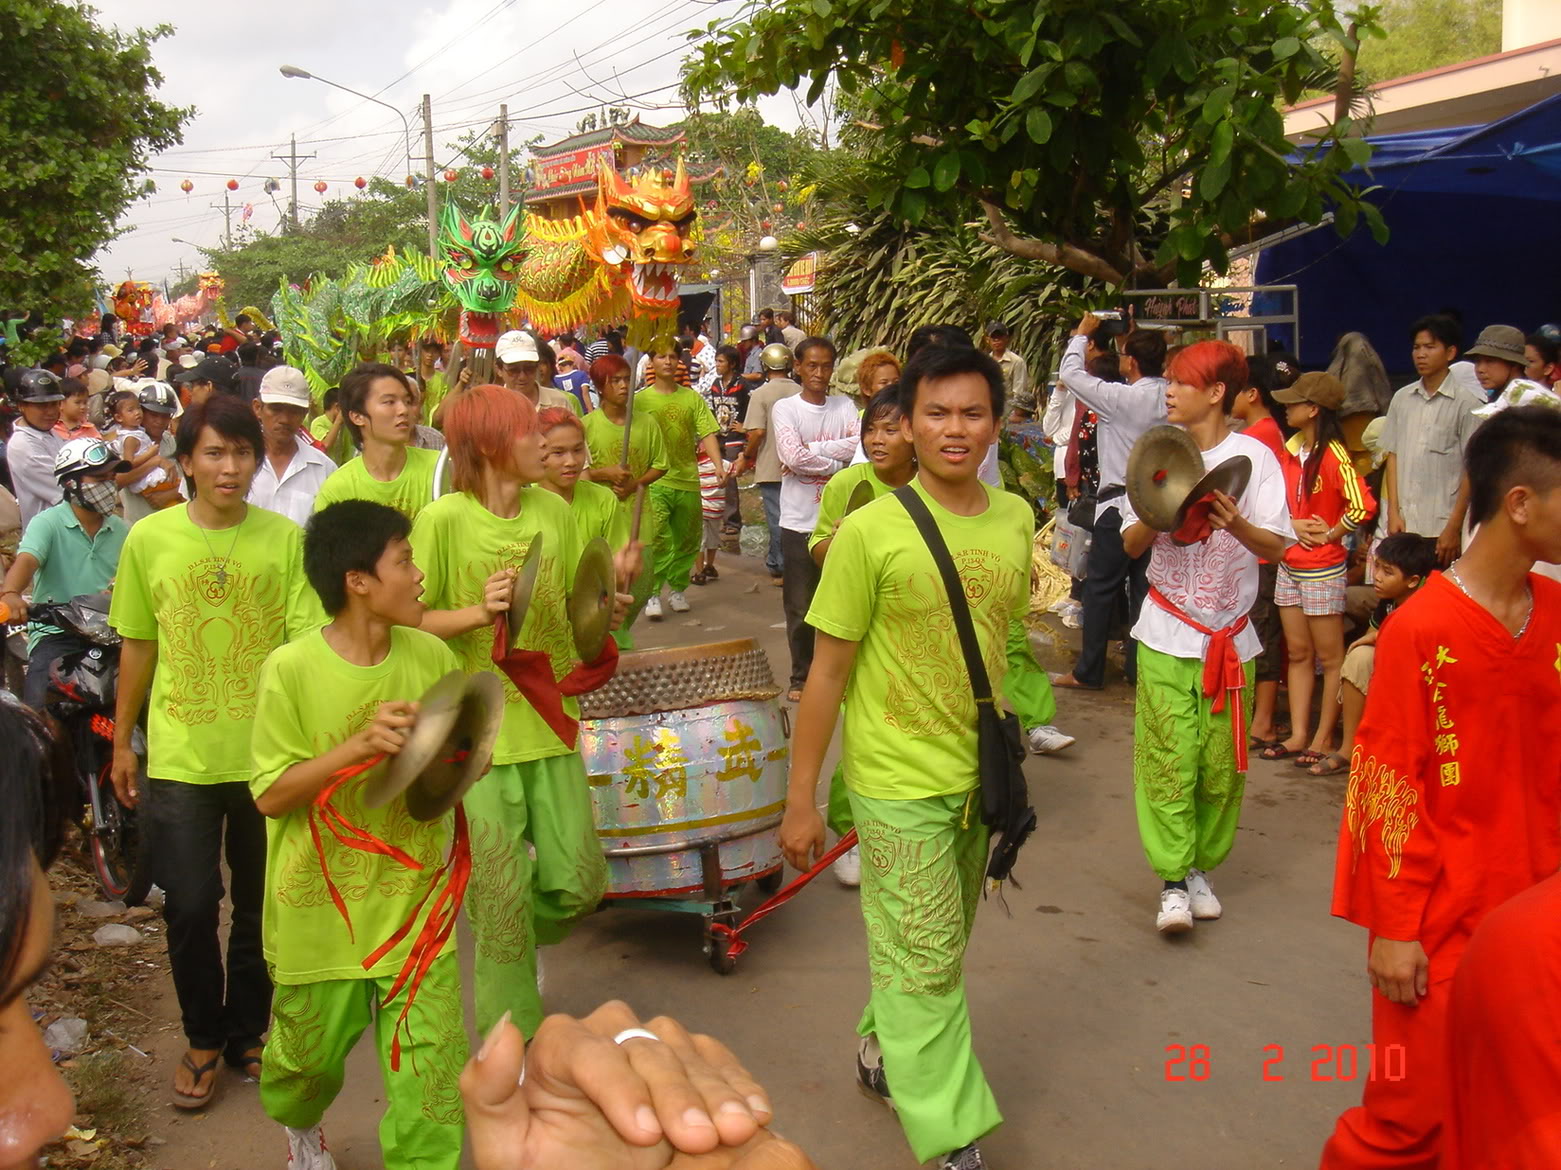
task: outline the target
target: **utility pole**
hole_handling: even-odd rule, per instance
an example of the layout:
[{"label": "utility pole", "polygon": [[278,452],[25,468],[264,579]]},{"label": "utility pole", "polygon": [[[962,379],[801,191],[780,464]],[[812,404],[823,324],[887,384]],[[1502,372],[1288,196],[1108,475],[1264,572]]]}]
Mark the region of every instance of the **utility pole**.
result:
[{"label": "utility pole", "polygon": [[175,272],[177,273],[178,283],[182,284],[187,276],[187,269],[181,258],[174,267]]},{"label": "utility pole", "polygon": [[298,162],[317,157],[313,153],[301,156],[296,151],[296,135],[291,135],[290,140],[290,153],[286,156],[274,155],[270,157],[288,164],[291,184],[291,196],[289,208],[289,215],[292,230],[296,232],[299,228],[298,215]]},{"label": "utility pole", "polygon": [[436,189],[434,151],[434,141],[431,108],[431,95],[423,94],[422,109],[424,123],[429,252],[431,258],[438,258],[437,238],[438,234],[438,198]]},{"label": "utility pole", "polygon": [[[231,212],[230,193],[225,190],[223,194],[223,203],[222,208],[225,223],[224,244],[226,248],[231,249],[232,245],[231,232]],[[212,209],[216,209],[217,205],[211,204]]]},{"label": "utility pole", "polygon": [[510,210],[510,169],[507,104],[501,104],[498,128],[499,146],[499,217],[501,222]]}]

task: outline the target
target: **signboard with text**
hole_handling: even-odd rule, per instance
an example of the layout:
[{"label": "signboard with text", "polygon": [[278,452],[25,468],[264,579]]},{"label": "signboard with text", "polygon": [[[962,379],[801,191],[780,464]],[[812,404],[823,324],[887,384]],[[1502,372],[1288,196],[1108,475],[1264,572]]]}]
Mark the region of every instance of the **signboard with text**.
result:
[{"label": "signboard with text", "polygon": [[598,173],[599,161],[605,159],[609,166],[614,164],[613,143],[607,142],[596,146],[537,159],[533,165],[534,177],[533,192],[543,191],[595,179]]},{"label": "signboard with text", "polygon": [[814,289],[818,262],[818,252],[811,252],[802,256],[790,266],[781,282],[782,291],[789,296],[811,293]]}]

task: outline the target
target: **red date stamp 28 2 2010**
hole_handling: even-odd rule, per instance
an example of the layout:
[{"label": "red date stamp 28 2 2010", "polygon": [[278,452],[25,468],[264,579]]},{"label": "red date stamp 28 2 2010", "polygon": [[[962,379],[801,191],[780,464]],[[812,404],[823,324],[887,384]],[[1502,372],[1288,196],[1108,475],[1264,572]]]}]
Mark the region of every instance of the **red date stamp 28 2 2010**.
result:
[{"label": "red date stamp 28 2 2010", "polygon": [[[1369,1080],[1402,1081],[1407,1073],[1406,1049],[1402,1044],[1377,1045],[1311,1045],[1309,1056],[1311,1082]],[[1164,1079],[1169,1082],[1208,1081],[1213,1073],[1213,1056],[1209,1046],[1202,1044],[1165,1046]],[[1257,1070],[1264,1082],[1281,1082],[1286,1080],[1284,1047],[1277,1043],[1264,1046]]]}]

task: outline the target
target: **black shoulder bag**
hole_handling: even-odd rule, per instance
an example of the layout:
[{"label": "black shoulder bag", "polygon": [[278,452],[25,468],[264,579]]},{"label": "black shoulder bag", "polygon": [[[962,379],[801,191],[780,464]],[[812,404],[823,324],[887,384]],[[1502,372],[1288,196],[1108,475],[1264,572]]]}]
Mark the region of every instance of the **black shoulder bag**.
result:
[{"label": "black shoulder bag", "polygon": [[1000,711],[995,703],[961,580],[933,516],[911,485],[904,485],[893,493],[914,520],[942,577],[976,703],[978,718],[978,768],[982,801],[982,819],[994,836],[986,877],[998,883],[1008,879],[1020,848],[1036,826],[1036,813],[1030,805],[1022,764],[1025,756],[1018,719],[1011,713]]}]

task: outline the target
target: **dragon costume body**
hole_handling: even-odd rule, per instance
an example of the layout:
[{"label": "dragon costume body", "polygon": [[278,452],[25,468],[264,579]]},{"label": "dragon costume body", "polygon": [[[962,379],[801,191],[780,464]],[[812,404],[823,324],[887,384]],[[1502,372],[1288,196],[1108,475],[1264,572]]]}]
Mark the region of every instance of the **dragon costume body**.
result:
[{"label": "dragon costume body", "polygon": [[471,217],[449,203],[441,214],[438,260],[389,248],[371,263],[353,266],[341,279],[315,278],[306,289],[284,283],[272,301],[274,320],[283,333],[286,361],[305,372],[318,398],[365,355],[374,354],[395,337],[431,337],[460,343],[452,361],[477,360],[480,374],[499,333],[527,322],[548,333],[583,325],[628,322],[631,337],[645,338],[670,328],[676,316],[680,276],[694,260],[697,212],[683,163],[674,170],[650,170],[627,180],[604,161],[599,174],[594,205],[565,220],[525,215],[517,205],[501,221],[490,209]]}]

